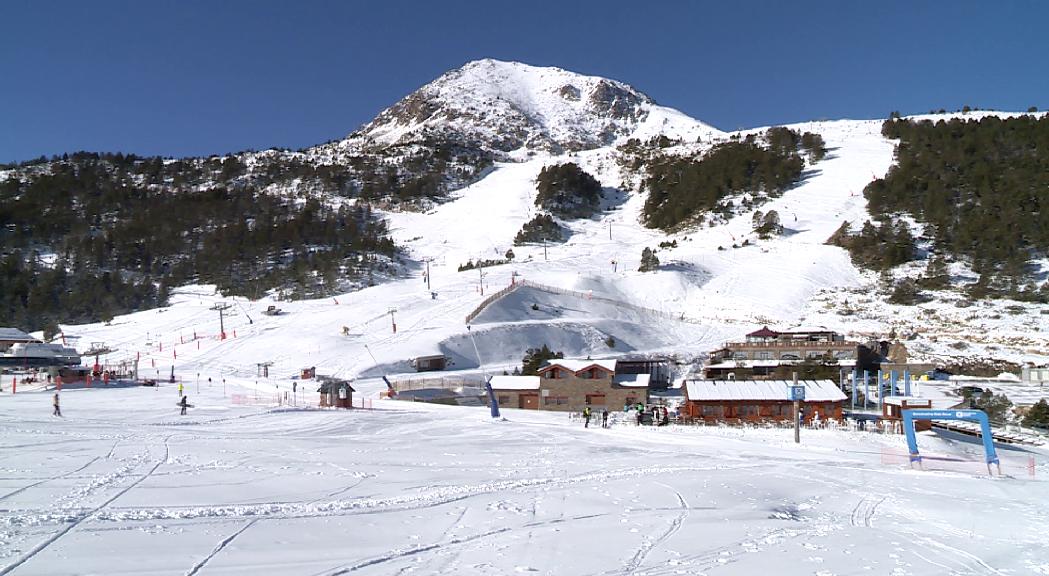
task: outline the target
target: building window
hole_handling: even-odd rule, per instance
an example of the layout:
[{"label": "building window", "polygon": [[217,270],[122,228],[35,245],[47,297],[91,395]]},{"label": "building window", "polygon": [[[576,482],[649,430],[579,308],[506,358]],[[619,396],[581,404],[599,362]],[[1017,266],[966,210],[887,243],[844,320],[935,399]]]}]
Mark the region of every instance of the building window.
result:
[{"label": "building window", "polygon": [[739,415],[746,417],[757,417],[759,414],[759,407],[756,405],[741,405]]},{"label": "building window", "polygon": [[587,394],[585,400],[587,405],[594,405],[603,406],[605,403],[605,394]]},{"label": "building window", "polygon": [[756,353],[756,359],[763,360],[772,360],[772,353],[769,351],[760,351]]},{"label": "building window", "polygon": [[792,415],[793,409],[793,405],[784,403],[778,406],[778,412],[780,416],[788,417]]},{"label": "building window", "polygon": [[498,403],[503,404],[509,404],[510,400],[510,396],[508,395],[499,395],[497,399]]},{"label": "building window", "polygon": [[544,404],[549,406],[554,405],[559,406],[568,404],[568,396],[546,396],[544,399]]},{"label": "building window", "polygon": [[823,352],[810,350],[811,351],[808,351],[806,355],[808,359],[820,358],[823,356]]},{"label": "building window", "polygon": [[704,417],[712,417],[717,418],[722,417],[723,411],[721,406],[713,405],[702,405],[702,413]]},{"label": "building window", "polygon": [[799,360],[801,359],[799,355],[795,353],[786,352],[781,354],[780,358],[783,360]]},{"label": "building window", "polygon": [[633,396],[627,396],[625,400],[625,405],[629,405],[631,406],[636,405],[638,401],[637,397]]}]

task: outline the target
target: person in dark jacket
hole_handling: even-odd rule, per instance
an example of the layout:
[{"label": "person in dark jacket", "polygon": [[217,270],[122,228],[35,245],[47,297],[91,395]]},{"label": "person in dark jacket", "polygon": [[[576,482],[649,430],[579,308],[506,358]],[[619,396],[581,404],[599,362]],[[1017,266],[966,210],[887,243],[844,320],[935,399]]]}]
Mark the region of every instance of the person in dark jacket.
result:
[{"label": "person in dark jacket", "polygon": [[62,416],[60,408],[60,398],[58,393],[55,393],[53,397],[53,416],[57,416],[61,417]]},{"label": "person in dark jacket", "polygon": [[183,395],[179,404],[181,408],[181,415],[186,415],[188,406],[188,396]]},{"label": "person in dark jacket", "polygon": [[608,428],[608,423],[609,413],[607,409],[607,408],[602,410],[602,427],[604,428]]}]

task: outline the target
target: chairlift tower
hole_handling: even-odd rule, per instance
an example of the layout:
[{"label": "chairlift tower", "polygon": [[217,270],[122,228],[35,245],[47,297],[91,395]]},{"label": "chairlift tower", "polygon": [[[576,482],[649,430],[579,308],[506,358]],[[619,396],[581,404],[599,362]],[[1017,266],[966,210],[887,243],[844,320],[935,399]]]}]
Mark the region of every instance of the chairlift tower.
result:
[{"label": "chairlift tower", "polygon": [[92,342],[90,348],[82,354],[85,356],[94,356],[95,360],[93,370],[100,370],[99,359],[100,355],[106,355],[115,351],[116,350],[110,348],[103,342]]},{"label": "chairlift tower", "polygon": [[267,378],[269,377],[269,368],[274,365],[274,361],[267,361],[265,362],[257,363],[257,376]]},{"label": "chairlift tower", "polygon": [[209,309],[211,310],[219,312],[220,324],[220,340],[226,340],[226,334],[224,328],[224,311],[232,307],[232,304],[222,303],[218,303]]},{"label": "chairlift tower", "polygon": [[430,263],[435,259],[432,257],[428,257],[424,259],[426,265],[426,269],[425,276],[427,288],[427,292],[431,290],[430,265]]}]

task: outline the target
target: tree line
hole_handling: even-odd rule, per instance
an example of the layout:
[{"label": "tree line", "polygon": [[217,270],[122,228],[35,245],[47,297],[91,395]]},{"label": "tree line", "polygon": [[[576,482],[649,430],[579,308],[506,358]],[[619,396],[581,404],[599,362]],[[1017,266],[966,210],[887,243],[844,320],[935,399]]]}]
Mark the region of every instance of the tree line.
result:
[{"label": "tree line", "polygon": [[[853,244],[862,250],[877,235],[880,243],[902,245],[901,241],[885,242],[889,229],[897,229],[896,219],[906,214],[924,226],[924,237],[932,244],[932,253],[945,260],[966,262],[979,279],[968,289],[974,297],[1007,297],[1045,301],[1048,286],[1038,286],[1032,260],[1046,256],[1049,246],[1049,118],[1024,115],[1011,118],[986,117],[978,120],[919,121],[891,118],[883,124],[882,135],[899,140],[895,153],[896,161],[885,178],[873,181],[863,190],[871,213],[880,224],[875,235],[865,226]],[[866,256],[857,259],[860,265],[879,268],[915,258],[913,249],[886,259]]]},{"label": "tree line", "polygon": [[194,161],[192,171],[202,170],[229,180],[210,186],[174,186],[172,174],[181,174],[185,183],[197,177],[171,166],[179,161],[81,153],[47,164],[47,170],[24,171],[0,183],[0,238],[3,250],[0,273],[0,323],[35,329],[65,323],[101,320],[130,311],[164,305],[171,288],[189,283],[215,283],[224,293],[260,297],[273,288],[298,297],[325,294],[350,282],[366,283],[371,274],[380,273],[397,253],[383,220],[374,216],[366,203],[330,203],[266,193],[251,183],[236,180],[245,170],[235,158]]},{"label": "tree line", "polygon": [[642,187],[649,192],[642,214],[647,226],[667,231],[702,222],[711,211],[728,216],[732,210],[730,196],[749,192],[775,198],[799,181],[806,163],[799,150],[807,154],[811,163],[822,159],[827,152],[821,136],[809,133],[801,134],[787,128],[777,127],[760,136],[753,134],[716,145],[700,157],[656,156],[649,162]]}]

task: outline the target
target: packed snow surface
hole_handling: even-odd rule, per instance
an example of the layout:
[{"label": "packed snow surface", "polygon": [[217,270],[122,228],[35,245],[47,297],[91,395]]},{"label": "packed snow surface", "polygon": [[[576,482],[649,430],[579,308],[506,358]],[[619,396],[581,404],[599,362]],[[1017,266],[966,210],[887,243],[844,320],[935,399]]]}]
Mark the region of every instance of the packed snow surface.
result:
[{"label": "packed snow surface", "polygon": [[[250,382],[230,379],[224,391],[217,374],[203,374],[186,385],[193,407],[185,417],[178,414],[176,386],[63,391],[63,418],[51,417],[50,394],[27,392],[0,398],[0,574],[409,574],[752,574],[771,570],[783,574],[1049,574],[1049,512],[1045,455],[1000,448],[1005,476],[987,476],[980,444],[960,438],[921,436],[926,470],[909,469],[902,436],[833,430],[802,430],[802,444],[794,445],[792,430],[703,427],[637,427],[614,415],[612,428],[586,427],[562,413],[504,410],[505,420],[492,420],[485,409],[374,400],[372,410],[324,410],[254,405]],[[299,405],[316,402],[315,390],[301,382],[296,395]],[[358,382],[359,393],[373,397],[381,382]],[[259,392],[260,403],[273,402],[272,384]]]}]

